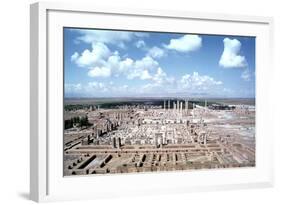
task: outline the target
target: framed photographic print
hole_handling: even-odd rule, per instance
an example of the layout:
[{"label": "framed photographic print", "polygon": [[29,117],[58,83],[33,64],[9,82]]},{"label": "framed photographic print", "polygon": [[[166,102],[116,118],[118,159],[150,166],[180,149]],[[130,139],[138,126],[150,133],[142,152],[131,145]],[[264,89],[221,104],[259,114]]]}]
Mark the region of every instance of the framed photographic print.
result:
[{"label": "framed photographic print", "polygon": [[271,84],[268,70],[272,70],[272,19],[268,17],[257,17],[150,10],[98,8],[93,5],[84,5],[49,3],[36,3],[31,6],[31,176],[31,200],[42,201],[108,197],[147,194],[167,193],[273,186],[273,169],[272,156],[273,134],[270,128],[271,115],[268,109],[271,103]]}]

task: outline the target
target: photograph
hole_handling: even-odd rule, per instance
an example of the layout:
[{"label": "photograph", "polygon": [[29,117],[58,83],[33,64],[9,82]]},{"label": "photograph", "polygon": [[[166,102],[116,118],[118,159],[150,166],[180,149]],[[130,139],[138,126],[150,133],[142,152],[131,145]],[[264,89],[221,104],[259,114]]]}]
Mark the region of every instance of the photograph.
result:
[{"label": "photograph", "polygon": [[251,36],[172,32],[124,30],[96,28],[63,27],[63,85],[64,89],[63,102],[63,145],[62,149],[63,159],[63,176],[119,174],[157,172],[192,171],[216,169],[239,169],[252,168],[256,166],[256,138],[255,134],[256,114],[256,36]]}]

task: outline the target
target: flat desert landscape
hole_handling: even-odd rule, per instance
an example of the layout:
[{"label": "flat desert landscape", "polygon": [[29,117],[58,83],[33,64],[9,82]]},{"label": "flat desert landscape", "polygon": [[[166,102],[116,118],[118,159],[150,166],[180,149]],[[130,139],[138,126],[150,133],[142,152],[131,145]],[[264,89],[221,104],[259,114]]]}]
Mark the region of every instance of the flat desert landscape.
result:
[{"label": "flat desert landscape", "polygon": [[170,99],[150,98],[140,99],[116,99],[65,99],[64,159],[64,175],[110,174],[121,173],[166,171],[222,168],[245,167],[255,167],[255,108],[254,99],[210,99],[206,100],[200,99]]}]

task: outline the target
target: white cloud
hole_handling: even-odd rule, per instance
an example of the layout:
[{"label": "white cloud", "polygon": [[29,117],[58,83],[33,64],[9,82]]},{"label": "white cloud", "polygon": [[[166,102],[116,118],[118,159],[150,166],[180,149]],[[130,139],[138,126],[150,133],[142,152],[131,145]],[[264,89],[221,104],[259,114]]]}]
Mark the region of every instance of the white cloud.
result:
[{"label": "white cloud", "polygon": [[139,48],[145,48],[146,47],[146,43],[142,40],[138,40],[135,44],[136,47]]},{"label": "white cloud", "polygon": [[165,54],[164,50],[158,47],[155,46],[150,49],[148,51],[147,55],[152,57],[155,58],[160,58],[164,56]]},{"label": "white cloud", "polygon": [[149,33],[147,32],[134,32],[134,35],[137,37],[141,38],[145,37],[149,37]]},{"label": "white cloud", "polygon": [[84,91],[87,93],[91,93],[93,92],[100,93],[104,93],[109,91],[110,90],[108,86],[109,85],[104,84],[106,83],[96,82],[90,82],[84,87]]},{"label": "white cloud", "polygon": [[105,59],[110,56],[111,52],[110,51],[106,45],[102,43],[93,43],[92,45],[92,49],[91,51],[87,49],[83,51],[81,55],[80,55],[76,52],[71,56],[71,60],[75,62],[79,67],[91,67],[95,65],[96,66],[100,66],[104,63],[104,59]]},{"label": "white cloud", "polygon": [[163,68],[158,67],[157,70],[156,74],[153,76],[153,80],[156,84],[161,85],[165,85],[174,83],[174,78],[172,77],[168,77],[168,75],[161,69]]},{"label": "white cloud", "polygon": [[76,84],[70,84],[66,83],[64,87],[66,93],[77,93],[81,91],[82,89],[82,85],[80,83]]},{"label": "white cloud", "polygon": [[[125,74],[128,79],[133,79],[138,78],[142,80],[147,80],[152,78],[153,73],[155,73],[158,66],[159,66],[158,62],[149,56],[147,56],[139,60],[133,61],[132,60],[129,68],[128,68],[126,73]],[[122,65],[122,60],[121,63]]]},{"label": "white cloud", "polygon": [[167,92],[171,92],[171,91],[176,89],[176,83],[175,78],[166,74],[160,66],[159,68],[158,66],[157,71],[152,77],[150,82],[142,86],[141,91],[143,93],[149,94],[154,93],[155,95]]},{"label": "white cloud", "polygon": [[[103,77],[108,77],[112,75],[116,77],[122,75],[131,80],[137,78],[138,78],[142,80],[147,80],[152,78],[151,74],[156,71],[158,64],[159,63],[152,58],[148,56],[141,58],[143,59],[135,60],[128,58],[122,59],[117,52],[107,59],[103,59],[103,69],[104,73]],[[97,72],[96,71],[100,71],[101,69],[94,68],[95,71],[88,71],[92,74]],[[89,75],[92,77],[97,77],[97,75]]]},{"label": "white cloud", "polygon": [[80,30],[75,30],[78,31],[81,35],[76,40],[91,44],[97,42],[99,42],[107,44],[113,44],[118,46],[121,48],[125,48],[125,46],[124,42],[128,42],[132,40],[133,38],[138,37],[146,37],[150,34],[133,32],[122,31],[118,31],[100,30],[96,30],[78,29]]},{"label": "white cloud", "polygon": [[[79,67],[83,67],[89,69],[88,76],[93,77],[109,77],[113,75],[117,77],[123,74],[127,79],[131,79],[138,78],[144,80],[152,79],[152,76],[156,73],[158,66],[159,68],[159,63],[150,56],[146,56],[140,59],[136,60],[129,58],[122,58],[117,51],[114,52],[110,51],[108,47],[103,43],[96,43],[91,47],[93,47],[91,51],[87,49],[83,51],[80,56],[76,51],[71,57],[72,61],[76,63]],[[157,55],[160,56],[161,54],[157,49]],[[156,50],[154,54],[156,56]]]},{"label": "white cloud", "polygon": [[201,75],[195,71],[191,74],[186,74],[177,79],[171,76],[169,76],[160,68],[158,68],[157,73],[153,76],[152,81],[142,86],[141,91],[143,95],[152,96],[187,96],[185,95],[194,96],[198,95],[209,96],[215,96],[222,95],[226,93],[223,87],[223,82],[206,75]]},{"label": "white cloud", "polygon": [[153,78],[156,73],[159,66],[158,62],[153,58],[159,58],[163,56],[164,52],[161,48],[155,47],[148,50],[143,40],[138,40],[138,47],[144,47],[147,51],[147,55],[140,59],[134,60],[130,58],[126,57],[121,57],[117,51],[113,52],[108,48],[106,44],[109,43],[119,45],[126,41],[130,41],[134,36],[140,37],[144,37],[149,36],[144,33],[122,32],[101,31],[93,30],[78,30],[82,34],[78,39],[88,43],[92,43],[92,49],[86,49],[80,54],[76,51],[71,57],[71,61],[76,63],[79,67],[83,67],[89,69],[88,76],[93,77],[108,77],[113,76],[117,77],[121,75],[125,76],[128,79],[135,79],[148,80]]},{"label": "white cloud", "polygon": [[163,70],[162,68],[158,67],[153,75],[146,70],[143,71],[141,75],[138,76],[139,79],[148,80],[146,83],[137,85],[124,83],[116,84],[112,81],[104,82],[99,82],[97,81],[91,82],[83,86],[80,84],[67,85],[69,89],[66,89],[66,95],[79,93],[81,96],[81,92],[85,96],[96,96],[103,97],[122,96],[180,96],[193,95],[205,93],[204,95],[211,96],[216,96],[226,94],[230,95],[231,93],[226,88],[222,87],[223,83],[209,76],[205,75],[200,75],[199,73],[195,72],[191,74],[186,74],[177,79],[172,76],[168,76]]},{"label": "white cloud", "polygon": [[220,81],[217,81],[211,77],[206,75],[199,75],[199,73],[194,71],[192,75],[189,74],[183,75],[180,81],[180,86],[186,89],[194,91],[201,91],[210,90],[217,86],[224,84]]},{"label": "white cloud", "polygon": [[247,66],[246,58],[243,56],[239,55],[240,50],[241,48],[241,44],[239,40],[235,39],[232,39],[226,38],[223,40],[224,44],[224,50],[221,56],[219,63],[219,65],[225,68],[236,68],[243,67]]},{"label": "white cloud", "polygon": [[147,57],[143,57],[142,59],[138,60],[135,61],[135,68],[138,70],[146,69],[148,70],[152,70],[158,67],[159,63],[155,60],[149,56],[145,56]]},{"label": "white cloud", "polygon": [[121,85],[117,85],[112,82],[106,83],[94,81],[95,82],[90,82],[86,84],[83,88],[83,92],[84,96],[102,96],[106,97],[122,96],[126,96],[129,94],[130,94],[134,95],[136,92],[135,88],[129,86],[125,84]]},{"label": "white cloud", "polygon": [[148,71],[149,70],[143,70],[140,75],[140,79],[143,80],[147,80],[152,78],[152,77]]},{"label": "white cloud", "polygon": [[94,68],[88,71],[88,76],[93,77],[107,77],[111,76],[111,72],[110,68],[104,67],[94,67]]},{"label": "white cloud", "polygon": [[87,43],[99,42],[106,43],[110,43],[115,44],[113,43],[118,43],[121,41],[127,41],[131,40],[133,33],[131,32],[121,31],[115,32],[117,31],[96,30],[87,30],[82,29],[78,31],[80,32],[78,33],[83,34],[77,39]]},{"label": "white cloud", "polygon": [[71,61],[76,61],[79,56],[78,52],[75,52],[71,57]]},{"label": "white cloud", "polygon": [[133,60],[130,58],[126,58],[123,60],[121,60],[120,56],[116,55],[118,56],[111,56],[108,60],[107,62],[109,67],[111,68],[112,72],[113,72],[118,75],[117,76],[121,74],[125,74],[129,72],[131,72],[130,71],[134,64],[134,60]]},{"label": "white cloud", "polygon": [[242,72],[241,77],[242,79],[246,81],[250,81],[251,77],[251,73],[250,73],[249,69],[246,69]]},{"label": "white cloud", "polygon": [[169,44],[168,45],[164,45],[164,47],[171,50],[175,50],[179,52],[189,52],[197,50],[201,47],[202,43],[202,40],[200,36],[196,35],[191,35],[187,34],[189,35],[185,35],[177,39],[171,39]]}]

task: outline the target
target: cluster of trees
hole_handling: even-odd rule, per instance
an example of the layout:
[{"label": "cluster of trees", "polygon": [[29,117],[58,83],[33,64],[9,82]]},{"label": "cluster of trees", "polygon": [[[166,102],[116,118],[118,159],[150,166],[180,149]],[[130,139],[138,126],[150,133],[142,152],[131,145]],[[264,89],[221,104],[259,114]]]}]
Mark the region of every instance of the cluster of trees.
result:
[{"label": "cluster of trees", "polygon": [[74,117],[70,119],[66,120],[64,120],[64,129],[68,129],[73,127],[75,123],[76,125],[77,123],[78,127],[82,127],[86,127],[86,128],[91,125],[88,120],[88,117],[87,116],[83,116],[81,117]]},{"label": "cluster of trees", "polygon": [[87,104],[67,104],[69,105],[64,105],[64,110],[66,111],[70,111],[84,109],[82,110],[87,109],[88,109],[93,105]]}]

